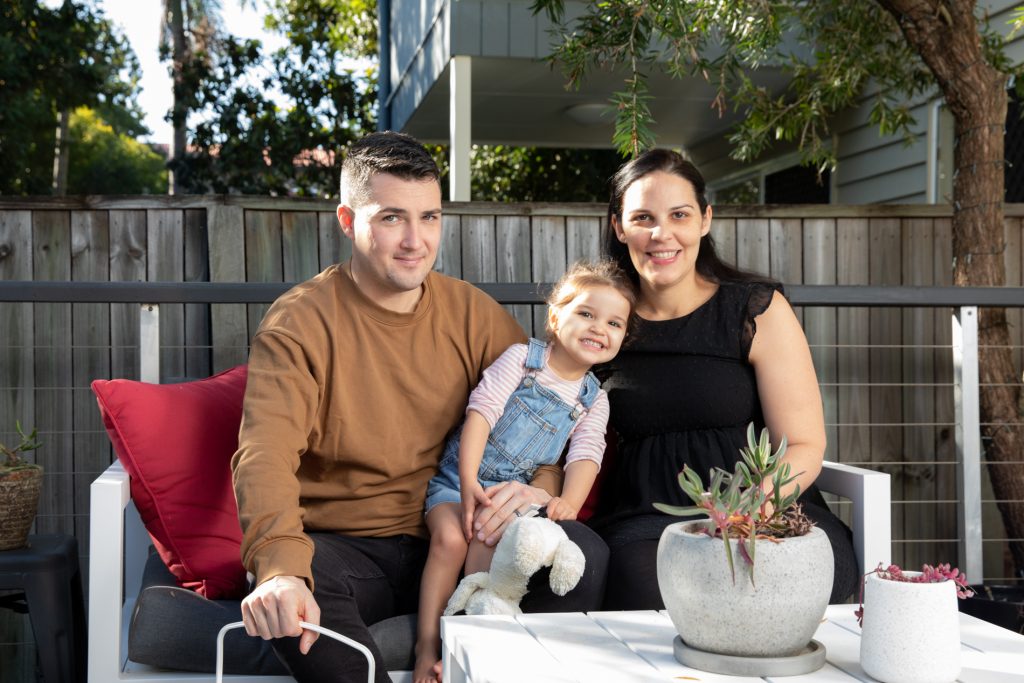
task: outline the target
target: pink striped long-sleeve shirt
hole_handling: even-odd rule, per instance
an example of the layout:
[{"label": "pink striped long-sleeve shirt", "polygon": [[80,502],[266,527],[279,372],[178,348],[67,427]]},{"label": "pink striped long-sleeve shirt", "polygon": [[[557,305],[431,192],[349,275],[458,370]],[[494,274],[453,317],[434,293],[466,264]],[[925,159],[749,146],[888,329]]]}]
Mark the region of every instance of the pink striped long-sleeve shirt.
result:
[{"label": "pink striped long-sleeve shirt", "polygon": [[[483,372],[482,379],[470,395],[467,411],[474,410],[484,417],[492,429],[500,418],[510,397],[522,380],[528,348],[526,344],[513,344]],[[606,391],[600,390],[589,411],[578,421],[570,435],[570,443],[565,464],[584,459],[591,460],[601,466],[605,446],[605,434],[609,413],[609,406]],[[569,405],[576,405],[583,380],[565,380],[554,373],[548,366],[549,348],[544,355],[544,365],[535,377],[541,385],[555,393]]]}]

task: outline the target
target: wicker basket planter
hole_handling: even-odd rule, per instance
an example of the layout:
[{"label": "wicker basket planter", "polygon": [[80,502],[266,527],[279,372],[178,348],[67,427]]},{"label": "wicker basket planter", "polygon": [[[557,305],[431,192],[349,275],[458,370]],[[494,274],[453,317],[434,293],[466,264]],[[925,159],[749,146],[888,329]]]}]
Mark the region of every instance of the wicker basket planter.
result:
[{"label": "wicker basket planter", "polygon": [[27,537],[31,526],[37,512],[43,473],[42,467],[35,465],[4,472],[0,469],[0,508],[4,513],[0,518],[0,550],[10,550],[24,547],[27,543]]}]

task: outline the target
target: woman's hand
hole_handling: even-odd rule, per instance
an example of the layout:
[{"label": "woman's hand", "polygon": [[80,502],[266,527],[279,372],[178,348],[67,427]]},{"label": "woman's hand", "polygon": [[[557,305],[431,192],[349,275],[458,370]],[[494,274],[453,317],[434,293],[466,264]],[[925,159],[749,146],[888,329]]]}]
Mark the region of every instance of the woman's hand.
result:
[{"label": "woman's hand", "polygon": [[491,486],[483,491],[491,503],[486,506],[477,506],[473,526],[477,539],[489,546],[496,544],[509,524],[516,518],[516,513],[525,514],[533,504],[546,505],[552,498],[546,491],[515,481],[508,481]]}]

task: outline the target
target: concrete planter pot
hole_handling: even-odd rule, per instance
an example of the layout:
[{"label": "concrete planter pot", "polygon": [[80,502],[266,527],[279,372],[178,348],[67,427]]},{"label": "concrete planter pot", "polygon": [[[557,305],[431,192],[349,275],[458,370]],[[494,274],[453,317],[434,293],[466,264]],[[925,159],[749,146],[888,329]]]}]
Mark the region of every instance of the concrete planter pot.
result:
[{"label": "concrete planter pot", "polygon": [[[860,651],[861,665],[866,673],[884,683],[947,683],[955,680],[961,671],[958,602],[955,583],[951,580],[935,583],[915,583],[894,581],[870,573],[865,579],[863,600],[864,614]],[[919,576],[921,572],[902,572],[907,576]]]},{"label": "concrete planter pot", "polygon": [[736,574],[735,584],[732,579],[721,539],[713,538],[702,532],[706,522],[684,522],[667,527],[660,540],[657,559],[659,587],[668,612],[684,644],[690,648],[734,658],[796,658],[806,651],[825,611],[832,588],[834,559],[827,535],[816,527],[807,535],[775,542],[763,540],[757,541],[753,586],[750,579],[750,567],[733,546]]}]

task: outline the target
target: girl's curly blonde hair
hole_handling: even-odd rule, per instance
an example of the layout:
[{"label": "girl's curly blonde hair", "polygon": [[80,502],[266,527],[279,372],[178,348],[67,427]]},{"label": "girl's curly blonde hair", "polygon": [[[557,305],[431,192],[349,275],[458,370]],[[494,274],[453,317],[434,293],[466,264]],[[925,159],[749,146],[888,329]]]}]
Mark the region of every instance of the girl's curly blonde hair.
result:
[{"label": "girl's curly blonde hair", "polygon": [[[629,304],[629,319],[627,323],[627,330],[632,327],[635,308],[638,296],[637,288],[626,273],[612,259],[601,259],[594,261],[578,261],[570,266],[553,287],[546,301],[550,309],[558,309],[570,302],[585,289],[592,287],[605,286],[613,288],[623,296]],[[551,325],[552,315],[548,315],[546,329],[549,338],[553,338],[554,334]]]}]

